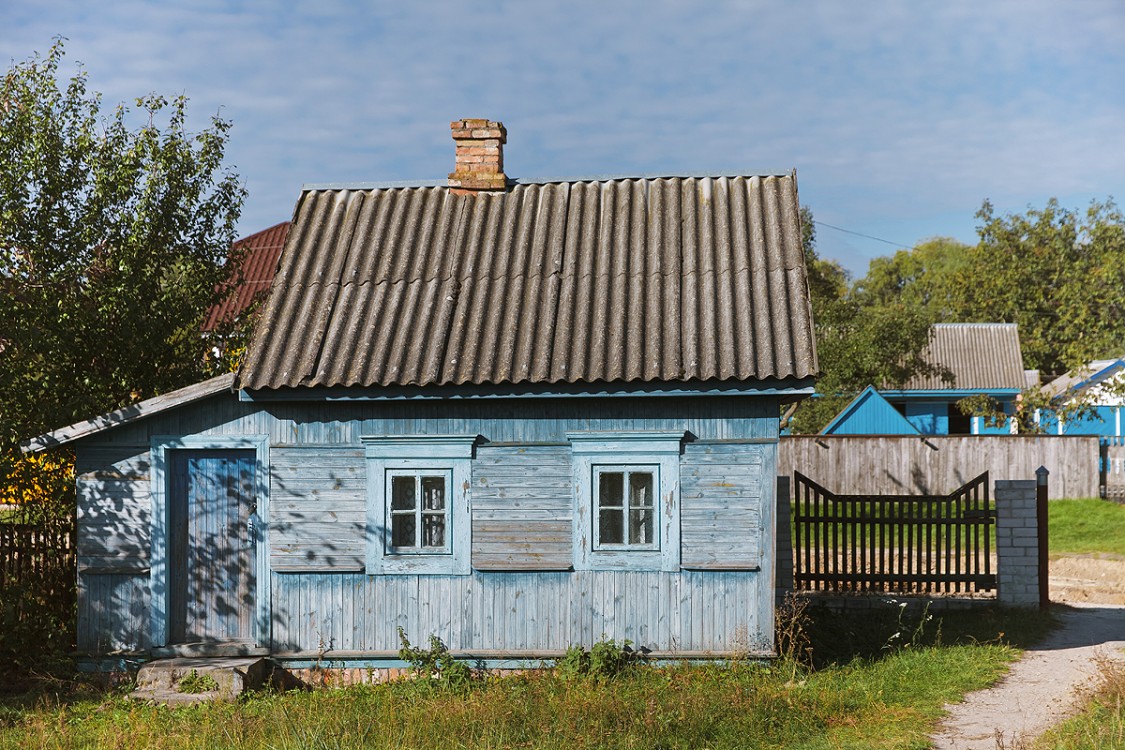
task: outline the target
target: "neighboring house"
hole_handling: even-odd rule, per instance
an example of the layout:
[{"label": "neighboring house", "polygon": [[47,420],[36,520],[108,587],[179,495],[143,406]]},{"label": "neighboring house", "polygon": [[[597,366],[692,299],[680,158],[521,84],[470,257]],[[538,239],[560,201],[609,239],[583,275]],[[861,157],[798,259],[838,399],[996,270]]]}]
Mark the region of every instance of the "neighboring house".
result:
[{"label": "neighboring house", "polygon": [[1060,420],[1050,413],[1037,415],[1046,431],[1051,434],[1070,435],[1095,435],[1105,437],[1119,437],[1125,435],[1122,410],[1125,405],[1125,358],[1095,360],[1076,372],[1060,376],[1043,387],[1044,393],[1052,399],[1072,400],[1080,395],[1088,398],[1094,413],[1070,420]]},{"label": "neighboring house", "polygon": [[[947,380],[940,374],[914,376],[900,389],[865,389],[822,430],[822,434],[917,434],[932,435],[1007,434],[1013,430],[1010,426],[988,427],[982,418],[964,415],[956,405],[963,398],[980,394],[992,397],[1007,414],[1014,414],[1017,398],[1022,389],[1037,383],[1037,373],[1024,370],[1016,324],[988,323],[936,324],[924,354],[926,361],[947,372],[953,379]],[[888,406],[899,414],[899,420],[889,413]]]},{"label": "neighboring house", "polygon": [[235,241],[233,245],[235,257],[239,257],[238,267],[231,270],[231,278],[226,282],[237,286],[225,300],[209,309],[202,326],[203,331],[214,331],[235,321],[256,302],[264,298],[270,287],[290,226],[290,222],[283,222]]},{"label": "neighboring house", "polygon": [[835,434],[916,435],[921,434],[916,426],[909,421],[900,410],[890,403],[872,386],[868,386],[859,394],[827,425],[822,429],[820,434]]},{"label": "neighboring house", "polygon": [[77,454],[79,518],[78,648],[85,656],[267,653],[284,665],[385,666],[397,658],[399,626],[417,643],[436,634],[454,653],[484,660],[553,658],[570,646],[611,638],[670,658],[767,652],[773,648],[775,479],[780,406],[811,394],[817,370],[794,175],[512,181],[502,173],[503,125],[486,121],[453,122],[458,158],[448,183],[308,186],[302,191],[273,285],[241,370],[29,441],[27,451],[70,443]]}]

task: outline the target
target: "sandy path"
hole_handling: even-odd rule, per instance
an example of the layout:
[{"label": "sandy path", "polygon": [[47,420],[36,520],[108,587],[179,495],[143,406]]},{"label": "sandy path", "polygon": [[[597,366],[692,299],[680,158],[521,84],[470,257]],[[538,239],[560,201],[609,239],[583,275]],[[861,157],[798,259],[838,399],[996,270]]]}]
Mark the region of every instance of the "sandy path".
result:
[{"label": "sandy path", "polygon": [[963,703],[946,706],[948,714],[932,741],[936,750],[996,750],[999,735],[1010,748],[1018,739],[1034,737],[1067,716],[1081,698],[1082,691],[1097,674],[1099,659],[1125,659],[1125,606],[1115,603],[1091,603],[1088,594],[1091,588],[1073,584],[1067,589],[1055,586],[1054,565],[1052,560],[1052,601],[1059,601],[1064,594],[1070,606],[1061,613],[1061,627],[1039,646],[1029,649],[997,686],[968,695]]}]

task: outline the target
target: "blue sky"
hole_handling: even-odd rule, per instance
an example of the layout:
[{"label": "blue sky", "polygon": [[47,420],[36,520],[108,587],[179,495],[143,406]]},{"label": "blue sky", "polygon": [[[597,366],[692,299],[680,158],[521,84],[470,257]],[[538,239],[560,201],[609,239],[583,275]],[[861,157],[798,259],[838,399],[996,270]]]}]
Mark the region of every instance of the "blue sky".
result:
[{"label": "blue sky", "polygon": [[195,0],[191,2],[0,0],[0,55],[8,65],[47,50],[56,34],[67,37],[68,63],[82,62],[107,106],[151,92],[188,95],[190,124],[201,130],[216,111],[234,122],[227,156],[250,190],[239,231],[245,235],[290,218],[302,183],[441,179],[453,168],[449,121],[461,117],[500,119],[508,129],[505,170],[515,178],[641,174],[744,174],[796,170],[801,198],[816,216],[819,251],[862,276],[870,258],[894,252],[894,246],[828,228],[826,224],[909,246],[935,235],[975,242],[975,212],[987,197],[1001,214],[1042,206],[1053,195],[1071,209],[1111,196],[1125,202],[1125,4],[1122,0],[864,1],[721,2],[499,1],[395,2]]}]

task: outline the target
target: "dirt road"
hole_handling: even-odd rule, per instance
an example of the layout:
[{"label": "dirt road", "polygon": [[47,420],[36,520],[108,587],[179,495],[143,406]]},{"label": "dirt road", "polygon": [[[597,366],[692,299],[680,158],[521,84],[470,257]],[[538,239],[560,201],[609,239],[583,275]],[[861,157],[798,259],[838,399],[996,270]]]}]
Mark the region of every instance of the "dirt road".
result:
[{"label": "dirt road", "polygon": [[963,703],[947,706],[948,714],[939,733],[932,738],[936,750],[996,750],[1000,737],[1008,748],[1015,747],[1019,740],[1036,736],[1074,711],[1080,703],[1083,691],[1097,674],[1099,661],[1105,659],[1125,659],[1125,560],[1089,556],[1053,559],[1050,564],[1052,601],[1068,604],[1066,608],[1060,607],[1062,624],[1044,643],[1027,651],[998,686],[968,695]]}]

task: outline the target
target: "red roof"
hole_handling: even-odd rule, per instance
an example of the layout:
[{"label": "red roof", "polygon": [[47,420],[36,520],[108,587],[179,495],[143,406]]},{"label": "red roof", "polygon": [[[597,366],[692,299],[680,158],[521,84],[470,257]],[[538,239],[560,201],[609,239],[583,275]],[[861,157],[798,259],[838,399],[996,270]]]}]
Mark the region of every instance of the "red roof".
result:
[{"label": "red roof", "polygon": [[284,222],[238,240],[233,245],[234,250],[243,254],[241,265],[242,279],[237,279],[233,268],[230,283],[238,284],[236,290],[221,303],[211,308],[206,317],[202,327],[204,331],[213,331],[222,323],[234,320],[250,306],[259,295],[264,295],[270,288],[290,227],[290,222]]}]

